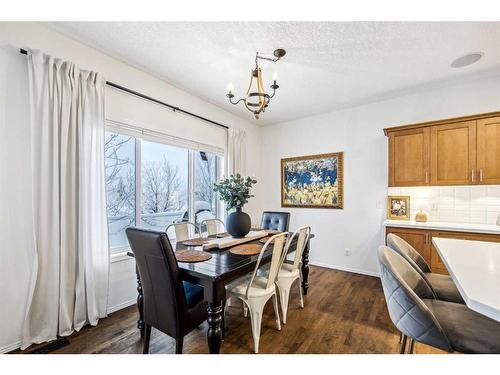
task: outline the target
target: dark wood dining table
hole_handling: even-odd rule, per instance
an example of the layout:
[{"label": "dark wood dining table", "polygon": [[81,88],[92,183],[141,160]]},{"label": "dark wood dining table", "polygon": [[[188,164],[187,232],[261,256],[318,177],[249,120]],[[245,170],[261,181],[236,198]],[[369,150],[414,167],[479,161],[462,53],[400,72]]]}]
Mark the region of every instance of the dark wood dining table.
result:
[{"label": "dark wood dining table", "polygon": [[[221,250],[217,249],[209,250],[213,257],[205,262],[189,263],[178,262],[182,279],[191,283],[203,286],[204,290],[204,298],[207,304],[208,322],[207,340],[210,353],[219,354],[223,336],[224,316],[223,312],[225,300],[225,285],[230,282],[253,271],[255,267],[258,255],[249,256],[231,254],[228,248]],[[309,262],[310,240],[315,236],[311,234],[303,252],[301,265],[302,275],[302,288],[305,296],[308,291]],[[137,325],[143,338],[145,325],[143,319],[143,298],[141,280],[137,271],[137,305],[139,312],[139,318]],[[261,265],[271,262],[272,247],[271,245],[261,260]],[[195,247],[171,242],[176,251]],[[291,244],[288,251],[290,253],[294,252],[296,247],[296,238]],[[248,243],[257,243],[263,245],[259,239]],[[133,257],[133,252],[127,252],[129,256]]]}]

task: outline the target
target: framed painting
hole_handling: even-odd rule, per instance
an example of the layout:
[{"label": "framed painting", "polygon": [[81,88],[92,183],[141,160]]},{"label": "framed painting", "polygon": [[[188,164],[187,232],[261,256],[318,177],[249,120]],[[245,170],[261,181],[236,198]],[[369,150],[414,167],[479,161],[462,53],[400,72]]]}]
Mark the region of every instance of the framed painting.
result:
[{"label": "framed painting", "polygon": [[388,196],[388,203],[387,208],[388,212],[387,215],[388,219],[393,220],[410,220],[410,196]]},{"label": "framed painting", "polygon": [[332,153],[281,159],[281,207],[325,208],[343,209],[343,152],[337,153]]}]

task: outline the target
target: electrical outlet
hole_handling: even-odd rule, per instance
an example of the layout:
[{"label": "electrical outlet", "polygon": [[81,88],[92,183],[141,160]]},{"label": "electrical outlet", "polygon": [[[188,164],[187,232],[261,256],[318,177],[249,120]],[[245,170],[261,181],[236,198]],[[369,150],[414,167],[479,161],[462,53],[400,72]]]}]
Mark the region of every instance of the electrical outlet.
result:
[{"label": "electrical outlet", "polygon": [[345,256],[350,256],[350,248],[345,248]]},{"label": "electrical outlet", "polygon": [[438,204],[436,203],[432,203],[431,206],[431,211],[437,211],[438,209]]},{"label": "electrical outlet", "polygon": [[376,202],[376,209],[383,209],[383,205],[382,201],[378,200]]}]

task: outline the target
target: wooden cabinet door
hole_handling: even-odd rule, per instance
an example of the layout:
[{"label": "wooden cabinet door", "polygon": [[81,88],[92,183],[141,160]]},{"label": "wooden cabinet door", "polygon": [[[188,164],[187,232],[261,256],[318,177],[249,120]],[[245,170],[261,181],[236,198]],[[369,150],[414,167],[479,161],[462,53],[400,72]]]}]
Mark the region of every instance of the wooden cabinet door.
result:
[{"label": "wooden cabinet door", "polygon": [[430,249],[430,236],[428,231],[417,229],[400,228],[392,227],[386,227],[386,234],[393,233],[400,237],[406,241],[412,246],[422,255],[426,262],[430,265],[431,260]]},{"label": "wooden cabinet door", "polygon": [[389,134],[389,186],[414,186],[427,185],[429,182],[429,148],[430,144],[429,137],[430,132],[429,128],[420,128],[393,132]]},{"label": "wooden cabinet door", "polygon": [[431,151],[430,155],[431,169],[431,174],[430,179],[432,185],[458,185],[476,183],[477,179],[476,174],[476,120],[442,125],[432,126],[430,138],[431,140]]},{"label": "wooden cabinet door", "polygon": [[477,120],[477,164],[478,174],[477,179],[478,183],[493,184],[500,184],[500,117],[492,117],[494,118],[489,118]]}]

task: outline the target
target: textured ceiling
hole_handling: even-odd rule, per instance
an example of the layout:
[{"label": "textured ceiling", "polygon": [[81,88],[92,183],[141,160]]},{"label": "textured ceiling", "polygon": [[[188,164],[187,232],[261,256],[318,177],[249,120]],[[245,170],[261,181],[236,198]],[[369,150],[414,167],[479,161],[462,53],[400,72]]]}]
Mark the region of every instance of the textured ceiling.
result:
[{"label": "textured ceiling", "polygon": [[[418,87],[500,69],[500,23],[465,23],[325,22],[288,22],[266,23],[255,22],[215,23],[191,22],[160,22],[156,23],[134,22],[66,22],[51,24],[58,30],[155,75],[180,88],[234,113],[239,116],[262,125],[285,121],[396,96]],[[278,63],[262,63],[265,85],[270,86],[273,73],[277,73],[280,88],[265,114],[257,122],[242,105],[234,106],[228,104],[225,96],[228,83],[234,84],[236,97],[242,96],[246,91],[256,51],[271,53],[276,48],[285,48],[288,54]],[[477,64],[460,69],[452,69],[449,64],[457,57],[478,50],[486,54]]]}]

